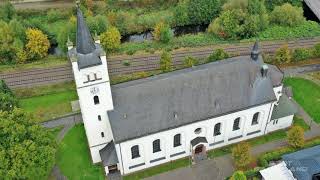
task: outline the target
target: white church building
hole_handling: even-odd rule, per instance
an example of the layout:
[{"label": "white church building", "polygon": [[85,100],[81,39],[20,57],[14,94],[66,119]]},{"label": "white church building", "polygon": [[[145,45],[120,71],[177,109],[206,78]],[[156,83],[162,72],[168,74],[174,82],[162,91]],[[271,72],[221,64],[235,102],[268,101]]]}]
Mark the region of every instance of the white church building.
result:
[{"label": "white church building", "polygon": [[286,94],[283,87],[283,74],[276,66],[265,64],[259,51],[257,42],[254,46],[250,56],[239,56],[190,68],[111,86],[109,76],[106,56],[99,43],[92,39],[82,13],[78,8],[77,13],[77,34],[76,47],[69,46],[68,54],[72,64],[84,125],[93,163],[102,163],[105,169],[106,174],[115,172],[119,172],[123,175],[189,156],[196,162],[206,156],[206,152],[210,150],[266,134],[270,132],[291,126],[296,108]]}]

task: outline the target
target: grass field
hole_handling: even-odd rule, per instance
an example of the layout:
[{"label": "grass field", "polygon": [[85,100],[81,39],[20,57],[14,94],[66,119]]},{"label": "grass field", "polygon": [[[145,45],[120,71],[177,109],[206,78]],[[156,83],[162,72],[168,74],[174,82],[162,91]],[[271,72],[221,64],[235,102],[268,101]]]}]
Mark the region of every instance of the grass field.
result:
[{"label": "grass field", "polygon": [[105,180],[104,172],[101,165],[92,165],[92,163],[90,155],[83,125],[77,125],[71,129],[66,135],[60,144],[60,146],[57,152],[56,160],[57,164],[62,172],[68,179],[73,180]]},{"label": "grass field", "polygon": [[285,81],[285,85],[290,86],[292,86],[293,90],[293,94],[294,98],[304,109],[313,119],[315,122],[320,123],[320,86],[311,81],[300,78],[286,78]]},{"label": "grass field", "polygon": [[20,100],[19,104],[21,108],[33,114],[38,122],[40,122],[54,118],[63,115],[72,111],[71,106],[71,101],[78,99],[75,88],[73,83],[65,83],[61,84],[41,87],[16,90],[15,93]]}]

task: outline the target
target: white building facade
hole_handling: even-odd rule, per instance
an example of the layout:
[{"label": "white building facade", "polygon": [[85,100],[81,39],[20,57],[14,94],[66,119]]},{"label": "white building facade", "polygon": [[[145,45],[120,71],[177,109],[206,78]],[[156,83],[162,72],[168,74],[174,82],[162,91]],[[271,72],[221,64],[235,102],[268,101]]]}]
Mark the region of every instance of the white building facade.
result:
[{"label": "white building facade", "polygon": [[101,162],[105,168],[106,174],[120,171],[122,175],[127,174],[185,157],[190,156],[194,162],[206,156],[206,151],[266,134],[273,131],[291,126],[294,113],[294,107],[287,96],[283,92],[282,80],[283,76],[282,72],[276,67],[264,64],[256,43],[254,47],[251,56],[239,57],[188,69],[174,72],[154,77],[121,84],[111,87],[109,77],[106,57],[98,42],[94,43],[91,37],[80,10],[78,10],[77,47],[69,47],[69,55],[72,65],[84,124],[93,163]]}]

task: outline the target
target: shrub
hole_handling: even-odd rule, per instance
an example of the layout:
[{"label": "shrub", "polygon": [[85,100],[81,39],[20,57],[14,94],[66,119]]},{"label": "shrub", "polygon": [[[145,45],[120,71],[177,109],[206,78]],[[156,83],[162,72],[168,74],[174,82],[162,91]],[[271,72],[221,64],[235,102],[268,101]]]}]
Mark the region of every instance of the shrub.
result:
[{"label": "shrub", "polygon": [[106,31],[109,23],[106,17],[101,15],[96,15],[98,16],[91,16],[87,17],[86,21],[88,25],[89,29],[92,35],[93,34],[98,34],[98,35]]},{"label": "shrub", "polygon": [[27,61],[28,57],[27,52],[22,49],[18,49],[16,55],[17,57],[17,61],[15,61],[19,64],[23,64]]},{"label": "shrub", "polygon": [[125,60],[124,62],[123,60],[123,65],[126,66],[130,66],[131,63],[127,60]]},{"label": "shrub", "polygon": [[291,52],[288,47],[288,45],[285,45],[276,50],[275,59],[278,64],[287,63],[291,62],[292,57]]},{"label": "shrub", "polygon": [[248,0],[228,0],[222,7],[222,8],[224,11],[229,10],[243,10],[241,11],[246,12],[248,7]]},{"label": "shrub", "polygon": [[313,56],[312,52],[313,53],[310,49],[304,48],[298,48],[294,50],[293,55],[293,59],[296,61],[304,60],[312,57]]},{"label": "shrub", "polygon": [[163,72],[167,72],[172,71],[172,59],[171,54],[166,51],[165,51],[161,54],[160,63],[160,68]]},{"label": "shrub", "polygon": [[15,10],[12,4],[7,0],[5,0],[5,3],[1,4],[0,7],[0,20],[2,20],[6,22],[9,22],[16,14]]},{"label": "shrub", "polygon": [[187,67],[192,67],[196,65],[197,64],[198,64],[197,58],[196,60],[194,57],[188,56],[184,59],[184,66]]},{"label": "shrub", "polygon": [[320,57],[320,43],[316,44],[314,47],[315,51],[314,54],[316,57]]},{"label": "shrub", "polygon": [[158,23],[155,27],[153,32],[153,36],[156,41],[159,41],[164,43],[168,43],[173,37],[173,33],[169,26],[166,24],[162,22]]},{"label": "shrub", "polygon": [[121,37],[120,33],[116,27],[110,27],[105,33],[101,34],[101,43],[104,48],[107,52],[111,52],[117,50],[120,46],[120,41]]},{"label": "shrub", "polygon": [[214,50],[210,55],[208,58],[208,62],[211,62],[219,60],[225,59],[229,57],[229,54],[222,49],[218,48],[219,49]]},{"label": "shrub", "polygon": [[210,24],[208,28],[208,32],[211,33],[212,33],[222,38],[228,39],[237,39],[237,37],[240,27],[240,21],[241,21],[245,20],[243,19],[244,15],[242,11],[234,10],[228,10],[223,12],[222,13],[222,14],[212,22]]},{"label": "shrub", "polygon": [[66,18],[64,13],[63,13],[60,11],[53,9],[52,9],[48,11],[47,14],[47,18],[49,23],[51,23],[59,20],[64,19]]},{"label": "shrub", "polygon": [[236,145],[232,148],[232,156],[235,162],[236,166],[240,168],[244,168],[249,164],[251,159],[250,152],[250,147],[249,143],[245,142],[242,142]]},{"label": "shrub", "polygon": [[26,43],[27,52],[31,59],[38,59],[47,56],[48,48],[49,50],[50,45],[49,41],[46,35],[42,33],[43,32],[37,29],[33,29],[29,28],[26,32],[27,38],[27,45]]},{"label": "shrub", "polygon": [[298,25],[304,21],[305,21],[305,19],[303,15],[303,11],[301,7],[295,7],[290,4],[287,3],[283,5],[275,7],[275,8],[272,12],[270,18],[271,23],[284,26],[294,26]]},{"label": "shrub", "polygon": [[293,126],[288,132],[287,137],[288,140],[288,144],[292,146],[294,148],[300,148],[304,146],[304,131],[302,127],[298,126]]},{"label": "shrub", "polygon": [[247,180],[247,179],[243,171],[237,171],[235,172],[234,172],[230,179],[231,180]]},{"label": "shrub", "polygon": [[221,1],[219,0],[189,0],[188,3],[188,15],[191,24],[198,24],[209,23],[210,21],[218,16],[221,8]]}]

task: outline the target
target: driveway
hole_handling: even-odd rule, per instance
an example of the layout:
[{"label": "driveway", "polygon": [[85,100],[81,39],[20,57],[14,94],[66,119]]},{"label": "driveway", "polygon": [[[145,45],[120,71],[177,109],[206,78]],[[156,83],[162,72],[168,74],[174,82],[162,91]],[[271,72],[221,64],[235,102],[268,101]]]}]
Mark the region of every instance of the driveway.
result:
[{"label": "driveway", "polygon": [[206,160],[202,161],[194,165],[187,167],[178,169],[168,172],[147,178],[144,180],[214,180],[224,180],[226,176],[227,177],[231,175],[234,171],[235,170],[233,165],[231,156],[229,155],[225,155],[225,156],[214,158],[216,159]]}]

